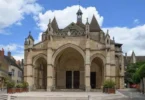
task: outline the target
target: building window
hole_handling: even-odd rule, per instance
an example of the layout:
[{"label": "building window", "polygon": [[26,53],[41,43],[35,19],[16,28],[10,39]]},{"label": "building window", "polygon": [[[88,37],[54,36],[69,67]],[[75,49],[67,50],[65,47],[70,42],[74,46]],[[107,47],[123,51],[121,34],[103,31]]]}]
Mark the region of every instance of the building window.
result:
[{"label": "building window", "polygon": [[12,76],[14,76],[15,71],[16,70],[12,69]]},{"label": "building window", "polygon": [[18,71],[18,77],[22,77],[22,75],[21,71]]}]

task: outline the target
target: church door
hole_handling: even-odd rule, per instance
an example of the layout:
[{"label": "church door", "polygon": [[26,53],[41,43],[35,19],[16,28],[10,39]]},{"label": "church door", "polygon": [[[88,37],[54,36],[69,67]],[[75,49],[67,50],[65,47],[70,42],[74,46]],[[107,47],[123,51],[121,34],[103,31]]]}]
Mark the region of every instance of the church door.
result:
[{"label": "church door", "polygon": [[74,71],[73,76],[74,74],[73,79],[73,87],[76,89],[78,89],[80,84],[80,72],[78,71]]},{"label": "church door", "polygon": [[72,71],[66,71],[66,88],[68,89],[72,88]]},{"label": "church door", "polygon": [[91,72],[91,81],[90,79],[91,83],[91,87],[92,89],[96,88],[96,72]]}]

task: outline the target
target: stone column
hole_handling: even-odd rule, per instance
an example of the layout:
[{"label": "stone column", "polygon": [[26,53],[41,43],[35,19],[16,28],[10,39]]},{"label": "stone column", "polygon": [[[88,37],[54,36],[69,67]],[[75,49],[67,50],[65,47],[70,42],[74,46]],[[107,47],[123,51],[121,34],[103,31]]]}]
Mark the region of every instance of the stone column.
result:
[{"label": "stone column", "polygon": [[32,90],[33,90],[34,81],[33,76],[33,71],[32,64],[27,64],[26,66],[25,64],[24,71],[25,69],[24,79],[27,83],[28,81],[29,87],[30,92]]},{"label": "stone column", "polygon": [[90,91],[90,65],[91,67],[90,58],[90,48],[89,39],[87,39],[86,45],[86,49],[85,54],[86,52],[85,59],[85,89],[86,91]]},{"label": "stone column", "polygon": [[106,48],[106,58],[105,71],[105,80],[103,81],[110,79],[111,75],[111,69],[110,62],[111,64],[110,59],[110,50],[107,50]]},{"label": "stone column", "polygon": [[56,79],[56,67],[53,66],[53,89],[56,89],[56,81],[55,83]]},{"label": "stone column", "polygon": [[[25,57],[26,62],[25,60],[24,71],[24,81],[28,82],[29,86],[29,91],[33,90],[34,81],[33,70],[32,60],[31,56],[27,57],[28,58]],[[31,51],[30,52],[31,54]]]},{"label": "stone column", "polygon": [[52,91],[53,85],[53,72],[52,59],[52,54],[53,52],[51,47],[48,47],[47,52],[47,91]]},{"label": "stone column", "polygon": [[121,66],[120,79],[120,88],[123,89],[124,87],[124,58],[122,54],[120,58],[121,62]]}]

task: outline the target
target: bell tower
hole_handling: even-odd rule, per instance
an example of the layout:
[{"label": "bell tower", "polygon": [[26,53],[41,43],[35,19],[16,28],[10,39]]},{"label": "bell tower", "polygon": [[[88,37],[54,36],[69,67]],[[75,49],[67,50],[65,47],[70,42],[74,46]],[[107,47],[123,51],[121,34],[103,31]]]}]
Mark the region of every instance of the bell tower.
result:
[{"label": "bell tower", "polygon": [[79,4],[79,9],[77,13],[76,12],[77,16],[77,23],[82,23],[82,16],[83,14],[80,8],[80,1]]}]

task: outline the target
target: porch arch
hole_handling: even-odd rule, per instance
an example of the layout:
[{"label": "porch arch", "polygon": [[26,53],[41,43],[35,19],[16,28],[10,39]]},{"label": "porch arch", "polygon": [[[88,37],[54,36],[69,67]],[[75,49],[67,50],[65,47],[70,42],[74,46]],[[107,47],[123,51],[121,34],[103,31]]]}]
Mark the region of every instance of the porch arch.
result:
[{"label": "porch arch", "polygon": [[52,63],[54,66],[55,60],[56,58],[59,53],[67,48],[72,48],[79,52],[82,56],[85,62],[85,54],[83,50],[81,48],[74,44],[69,43],[67,44],[66,44],[58,48],[54,53],[52,57]]}]

